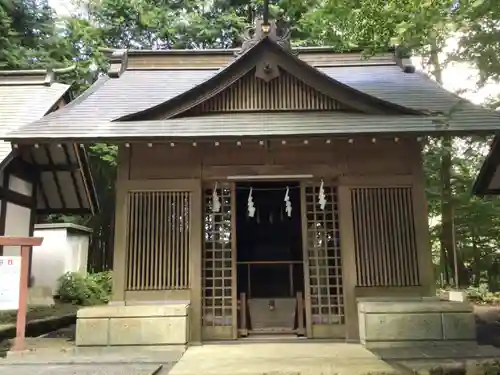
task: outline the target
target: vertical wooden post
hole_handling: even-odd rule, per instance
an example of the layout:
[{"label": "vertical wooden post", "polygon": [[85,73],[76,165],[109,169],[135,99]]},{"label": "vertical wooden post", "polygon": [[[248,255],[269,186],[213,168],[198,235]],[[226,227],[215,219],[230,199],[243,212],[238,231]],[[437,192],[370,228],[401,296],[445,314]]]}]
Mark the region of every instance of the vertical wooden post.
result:
[{"label": "vertical wooden post", "polygon": [[304,318],[304,303],[303,296],[302,292],[298,291],[296,296],[297,304],[297,334],[301,336],[305,335]]},{"label": "vertical wooden post", "polygon": [[19,304],[17,313],[16,330],[16,335],[12,351],[20,351],[25,350],[25,336],[26,320],[27,308],[28,290],[29,268],[31,251],[29,246],[21,246],[21,267],[19,291]]},{"label": "vertical wooden post", "polygon": [[240,292],[240,314],[241,328],[240,333],[241,331],[241,336],[245,336],[244,337],[248,336],[247,318],[246,314],[247,312],[247,308],[246,295],[243,291],[241,294]]},{"label": "vertical wooden post", "polygon": [[355,292],[357,275],[356,265],[354,236],[353,221],[353,208],[351,202],[351,187],[342,184],[342,179],[341,183],[338,187],[339,223],[340,234],[341,238],[340,244],[342,264],[342,279],[344,298],[344,308],[346,331],[346,339],[349,341],[356,341],[359,339],[356,291]]},{"label": "vertical wooden post", "polygon": [[27,307],[28,291],[29,273],[31,249],[32,246],[39,246],[43,243],[43,238],[33,237],[10,237],[0,236],[0,246],[21,246],[21,269],[19,291],[19,298],[16,327],[16,336],[12,350],[15,351],[20,351],[25,349],[25,335],[26,321]]},{"label": "vertical wooden post", "polygon": [[304,301],[306,321],[306,336],[309,338],[313,338],[312,327],[311,292],[310,287],[309,262],[308,235],[307,213],[306,194],[306,189],[307,183],[302,180],[300,187],[300,204],[302,228],[302,236],[303,258],[304,291]]},{"label": "vertical wooden post", "polygon": [[202,276],[202,256],[204,236],[204,216],[202,196],[202,189],[201,180],[194,182],[191,192],[191,206],[189,216],[191,220],[190,237],[190,271],[191,300],[190,321],[191,327],[190,340],[191,344],[200,344],[202,339],[202,303],[203,293],[202,289],[203,285]]},{"label": "vertical wooden post", "polygon": [[230,184],[231,194],[231,264],[231,276],[232,274],[231,283],[232,311],[232,338],[237,340],[238,336],[238,301],[237,278],[237,273],[238,269],[237,262],[237,244],[236,221],[236,212],[237,208],[236,201],[236,187],[235,183]]},{"label": "vertical wooden post", "polygon": [[128,190],[125,185],[129,178],[129,166],[131,154],[131,149],[120,146],[118,154],[118,167],[115,187],[116,191],[115,206],[114,236],[113,273],[112,301],[121,303],[125,300],[125,296],[127,268],[127,249],[128,221],[127,223],[128,209],[127,200]]}]

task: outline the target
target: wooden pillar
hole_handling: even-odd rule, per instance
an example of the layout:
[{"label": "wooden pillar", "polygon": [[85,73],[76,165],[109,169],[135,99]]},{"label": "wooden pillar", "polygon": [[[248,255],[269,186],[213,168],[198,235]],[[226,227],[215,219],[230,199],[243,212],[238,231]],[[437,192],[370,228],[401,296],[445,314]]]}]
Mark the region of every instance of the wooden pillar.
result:
[{"label": "wooden pillar", "polygon": [[302,230],[303,263],[304,285],[304,299],[306,323],[305,331],[308,338],[313,338],[312,327],[311,295],[310,285],[309,262],[308,233],[307,211],[306,196],[306,182],[302,181],[300,185],[301,222]]},{"label": "wooden pillar", "polygon": [[196,344],[201,343],[202,321],[202,258],[203,220],[203,212],[202,195],[201,180],[199,180],[197,188],[192,190],[191,210],[190,215],[191,220],[190,247],[190,326],[190,344]]},{"label": "wooden pillar", "polygon": [[355,341],[359,340],[358,323],[358,317],[355,288],[356,286],[356,266],[353,221],[353,216],[350,192],[349,186],[341,185],[338,188],[339,219],[340,239],[342,266],[342,278],[344,297],[344,307],[346,334],[346,340],[351,341]]},{"label": "wooden pillar", "polygon": [[129,180],[129,171],[130,149],[120,146],[118,154],[118,167],[115,188],[115,223],[113,269],[113,285],[112,302],[120,302],[125,300],[126,255],[127,233],[127,190],[125,182]]},{"label": "wooden pillar", "polygon": [[19,299],[17,312],[16,329],[16,335],[12,350],[15,351],[21,351],[25,350],[25,341],[26,319],[28,295],[28,280],[30,265],[30,260],[31,250],[33,246],[39,246],[43,243],[43,238],[27,237],[10,237],[0,236],[0,246],[20,246],[21,264],[19,288]]},{"label": "wooden pillar", "polygon": [[423,173],[420,173],[416,178],[415,182],[412,189],[413,207],[417,254],[418,256],[418,268],[420,283],[425,293],[430,296],[434,296],[436,291],[436,287],[434,271],[434,266],[432,260],[432,251],[430,241],[430,237],[428,221],[428,216],[427,199],[425,191],[425,182]]}]

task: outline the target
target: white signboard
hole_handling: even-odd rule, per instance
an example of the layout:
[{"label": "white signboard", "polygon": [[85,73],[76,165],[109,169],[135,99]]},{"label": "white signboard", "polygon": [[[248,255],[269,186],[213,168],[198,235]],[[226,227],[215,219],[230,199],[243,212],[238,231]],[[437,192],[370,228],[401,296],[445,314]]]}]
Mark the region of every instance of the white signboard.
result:
[{"label": "white signboard", "polygon": [[17,310],[19,306],[20,277],[21,273],[21,256],[0,256],[0,310]]}]

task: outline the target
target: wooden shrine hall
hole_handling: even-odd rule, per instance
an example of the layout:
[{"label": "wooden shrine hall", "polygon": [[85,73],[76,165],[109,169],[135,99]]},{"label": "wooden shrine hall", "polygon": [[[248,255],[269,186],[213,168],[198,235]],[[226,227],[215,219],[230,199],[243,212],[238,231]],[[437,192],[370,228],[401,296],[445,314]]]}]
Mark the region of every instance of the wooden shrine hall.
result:
[{"label": "wooden shrine hall", "polygon": [[109,305],[79,310],[76,343],[83,346],[116,345],[183,345],[212,340],[230,340],[261,335],[303,336],[309,338],[333,338],[376,343],[405,341],[473,340],[473,315],[468,304],[437,300],[429,239],[421,151],[426,135],[492,133],[500,128],[500,115],[462,100],[417,71],[400,49],[366,59],[357,51],[338,53],[331,48],[291,48],[287,33],[277,28],[274,22],[260,21],[238,50],[112,50],[108,75],[98,79],[73,105],[9,134],[9,140],[26,153],[36,144],[71,141],[81,143],[105,142],[119,145],[115,232],[113,301]]}]

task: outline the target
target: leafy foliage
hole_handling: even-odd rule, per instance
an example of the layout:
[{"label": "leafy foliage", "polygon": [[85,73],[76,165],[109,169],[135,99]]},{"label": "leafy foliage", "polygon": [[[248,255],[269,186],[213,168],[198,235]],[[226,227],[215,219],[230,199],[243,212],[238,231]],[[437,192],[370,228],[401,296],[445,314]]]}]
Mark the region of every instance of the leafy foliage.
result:
[{"label": "leafy foliage", "polygon": [[61,301],[81,305],[95,305],[109,302],[112,288],[112,275],[110,271],[84,275],[74,272],[69,272],[60,277],[58,281],[58,286],[57,293]]}]

